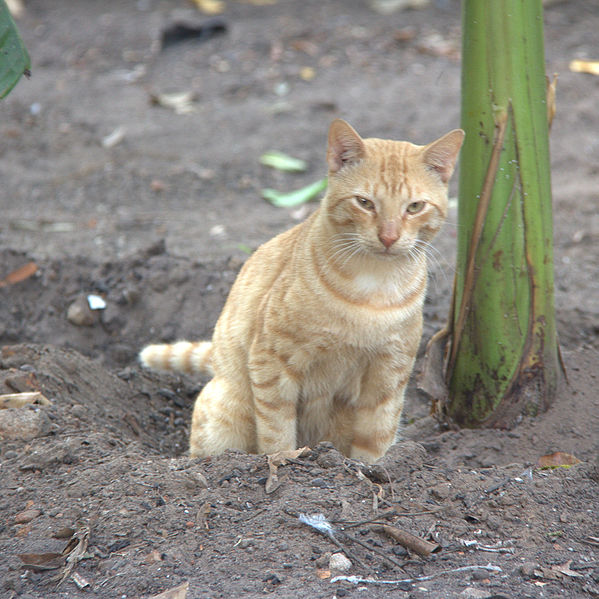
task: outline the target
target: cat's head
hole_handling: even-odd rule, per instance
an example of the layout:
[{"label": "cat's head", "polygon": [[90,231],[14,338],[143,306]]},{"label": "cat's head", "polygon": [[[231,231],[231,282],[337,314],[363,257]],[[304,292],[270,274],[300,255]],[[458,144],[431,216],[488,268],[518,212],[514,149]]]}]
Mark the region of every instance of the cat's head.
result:
[{"label": "cat's head", "polygon": [[445,220],[447,212],[447,186],[454,169],[465,132],[459,129],[454,130],[426,146],[420,146],[405,142],[376,139],[362,139],[348,123],[338,119],[332,123],[329,131],[327,157],[329,169],[329,184],[323,207],[339,238],[353,239],[358,254],[374,254],[385,258],[409,254],[423,242],[427,242],[438,232]]}]

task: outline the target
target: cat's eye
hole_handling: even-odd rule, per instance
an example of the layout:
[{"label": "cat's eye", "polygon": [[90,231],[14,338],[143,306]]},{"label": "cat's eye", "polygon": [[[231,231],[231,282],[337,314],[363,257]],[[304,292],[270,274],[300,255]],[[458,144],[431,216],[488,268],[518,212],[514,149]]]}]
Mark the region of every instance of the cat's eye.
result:
[{"label": "cat's eye", "polygon": [[356,196],[356,200],[359,205],[363,208],[369,211],[373,212],[375,211],[375,207],[374,202],[366,198],[360,197],[361,196]]},{"label": "cat's eye", "polygon": [[406,211],[409,214],[416,214],[422,211],[425,205],[425,201],[416,201],[411,203],[407,206]]}]

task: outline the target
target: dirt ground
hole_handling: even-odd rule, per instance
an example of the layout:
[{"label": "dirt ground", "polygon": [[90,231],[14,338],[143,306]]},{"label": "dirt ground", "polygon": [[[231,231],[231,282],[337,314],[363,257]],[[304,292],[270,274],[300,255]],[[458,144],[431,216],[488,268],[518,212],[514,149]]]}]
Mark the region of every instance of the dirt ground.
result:
[{"label": "dirt ground", "polygon": [[[258,597],[272,592],[280,597],[578,597],[599,595],[599,400],[597,375],[599,370],[599,167],[599,77],[568,71],[574,58],[597,59],[598,1],[550,2],[545,10],[547,73],[559,72],[557,116],[551,133],[555,224],[556,300],[561,343],[569,378],[549,412],[521,422],[515,430],[445,430],[431,419],[427,403],[410,388],[401,442],[377,465],[365,468],[324,444],[278,468],[278,488],[267,494],[268,459],[234,453],[203,460],[186,457],[190,410],[202,381],[142,372],[134,356],[150,341],[208,337],[236,273],[251,249],[303,218],[307,210],[278,210],[259,198],[261,188],[294,189],[324,176],[325,133],[333,117],[347,118],[362,134],[424,143],[459,125],[460,47],[459,3],[439,0],[422,9],[380,14],[367,0],[279,0],[270,4],[226,0],[224,12],[213,21],[182,0],[102,1],[28,0],[19,26],[33,60],[33,78],[21,82],[0,105],[0,280],[32,261],[38,270],[24,281],[0,287],[0,393],[41,391],[51,404],[0,410],[0,598],[148,597],[187,583],[169,598]],[[447,314],[457,222],[455,208],[436,244],[442,258],[433,264],[425,315],[425,339],[441,326]],[[419,555],[372,528],[376,522],[389,524],[439,545],[431,555]],[[260,165],[258,156],[273,148],[307,160],[304,174],[283,174]],[[205,24],[202,38],[162,45],[163,32],[177,23]],[[192,112],[180,114],[151,100],[162,93],[193,91]],[[582,463],[552,470],[536,469],[538,457],[558,451],[574,454]],[[298,518],[322,513],[334,528],[334,541]],[[84,312],[89,293],[103,297],[106,309]],[[341,572],[335,553],[342,551],[352,563],[348,571]],[[363,577],[369,582],[337,580],[338,575]],[[79,306],[79,326],[66,317]],[[46,568],[26,566],[36,559]]]}]

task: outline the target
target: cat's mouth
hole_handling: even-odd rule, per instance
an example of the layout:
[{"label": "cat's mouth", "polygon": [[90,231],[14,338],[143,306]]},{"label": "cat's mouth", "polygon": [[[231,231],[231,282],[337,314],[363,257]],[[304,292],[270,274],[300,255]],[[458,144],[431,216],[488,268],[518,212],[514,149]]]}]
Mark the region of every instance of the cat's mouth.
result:
[{"label": "cat's mouth", "polygon": [[396,261],[406,255],[406,253],[402,251],[399,251],[391,249],[384,249],[382,250],[377,250],[371,253],[378,259],[391,262]]},{"label": "cat's mouth", "polygon": [[380,257],[388,259],[393,259],[405,255],[409,252],[405,248],[398,246],[394,245],[388,248],[378,247],[373,249],[371,252]]}]

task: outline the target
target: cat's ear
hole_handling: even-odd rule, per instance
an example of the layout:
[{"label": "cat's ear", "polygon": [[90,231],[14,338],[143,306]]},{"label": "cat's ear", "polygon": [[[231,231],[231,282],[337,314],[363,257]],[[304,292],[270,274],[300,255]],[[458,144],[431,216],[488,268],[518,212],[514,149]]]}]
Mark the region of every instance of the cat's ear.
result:
[{"label": "cat's ear", "polygon": [[463,130],[459,129],[455,129],[437,140],[425,146],[423,160],[426,165],[438,173],[444,184],[448,183],[456,164],[459,152],[463,142],[465,134]]},{"label": "cat's ear", "polygon": [[327,161],[330,172],[334,173],[340,170],[343,166],[355,163],[361,160],[364,156],[365,152],[363,140],[355,130],[346,122],[340,119],[336,119],[332,123],[329,130],[328,138]]}]

